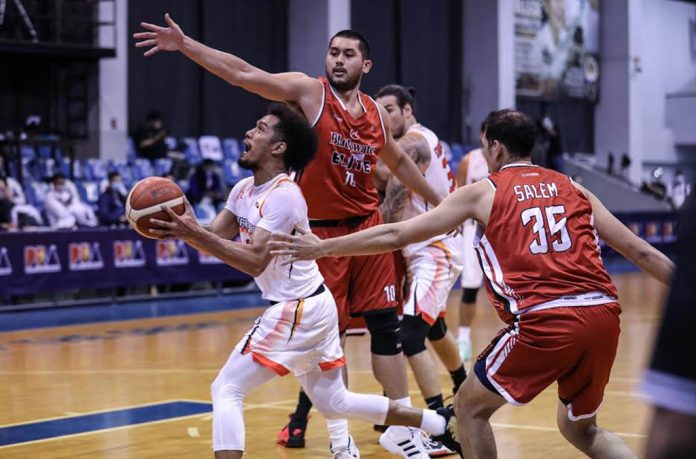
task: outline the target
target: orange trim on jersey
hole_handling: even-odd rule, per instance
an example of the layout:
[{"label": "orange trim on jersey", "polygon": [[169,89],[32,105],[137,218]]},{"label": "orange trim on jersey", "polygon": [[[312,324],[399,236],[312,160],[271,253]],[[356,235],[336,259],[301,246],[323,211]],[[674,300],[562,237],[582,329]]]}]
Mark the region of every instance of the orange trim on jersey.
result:
[{"label": "orange trim on jersey", "polygon": [[274,372],[280,376],[286,376],[290,371],[282,365],[278,363],[273,361],[262,355],[252,351],[252,357],[254,361]]},{"label": "orange trim on jersey", "polygon": [[282,183],[287,182],[289,182],[295,184],[295,182],[289,178],[283,178],[277,181],[267,193],[259,207],[259,213],[262,218],[263,218],[263,212],[262,214],[263,207],[265,203],[270,195],[272,191],[279,187]]},{"label": "orange trim on jersey", "polygon": [[345,361],[345,357],[343,356],[333,361],[325,362],[320,362],[319,365],[321,371],[326,371],[345,366],[346,362]]},{"label": "orange trim on jersey", "polygon": [[430,326],[431,326],[435,323],[436,319],[433,318],[429,315],[423,311],[421,309],[420,313],[422,320],[428,324]]}]

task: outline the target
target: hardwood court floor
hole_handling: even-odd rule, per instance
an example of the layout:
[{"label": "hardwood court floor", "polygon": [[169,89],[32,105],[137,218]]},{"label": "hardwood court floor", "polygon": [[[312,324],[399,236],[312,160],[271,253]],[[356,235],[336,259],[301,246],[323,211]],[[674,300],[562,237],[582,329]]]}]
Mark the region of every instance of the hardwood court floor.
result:
[{"label": "hardwood court floor", "polygon": [[[237,311],[0,333],[0,430],[8,425],[53,418],[65,419],[76,415],[179,400],[209,402],[209,385],[236,342],[262,309],[245,309]],[[0,447],[0,458],[211,458],[211,413],[202,414]],[[665,288],[640,274],[615,275],[623,307],[621,340],[618,354],[599,420],[606,427],[619,433],[640,456],[649,409],[633,392],[649,357]],[[274,444],[275,435],[293,408],[298,385],[292,376],[274,380],[250,394],[245,412],[247,431],[247,458],[328,458],[328,440],[322,417],[315,412],[308,431],[307,449],[290,451]],[[574,458],[582,456],[563,441],[555,426],[556,389],[552,386],[529,405],[521,408],[504,407],[493,418],[500,458]],[[347,352],[352,390],[377,393],[381,391],[370,372],[369,340],[364,337],[349,337]],[[481,351],[501,325],[484,295],[480,295],[473,336],[475,351]],[[391,458],[376,442],[378,437],[366,422],[351,422],[351,430],[364,458]],[[414,403],[423,406],[412,376],[410,382]],[[451,391],[451,384],[443,369],[442,383],[446,395]],[[448,323],[456,324],[456,309],[450,308]]]}]

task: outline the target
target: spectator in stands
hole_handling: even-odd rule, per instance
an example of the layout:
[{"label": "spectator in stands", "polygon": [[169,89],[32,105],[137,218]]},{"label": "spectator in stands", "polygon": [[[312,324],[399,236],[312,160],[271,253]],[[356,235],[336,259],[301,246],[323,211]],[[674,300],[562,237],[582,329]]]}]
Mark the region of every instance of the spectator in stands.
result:
[{"label": "spectator in stands", "polygon": [[677,169],[674,176],[671,184],[668,188],[667,193],[670,203],[675,210],[681,208],[691,191],[691,184],[687,182],[685,175],[680,169]]},{"label": "spectator in stands", "polygon": [[145,124],[140,127],[135,134],[134,139],[139,155],[144,158],[152,160],[167,157],[168,148],[165,139],[167,134],[163,122],[162,115],[157,111],[152,110],[147,116]]},{"label": "spectator in stands", "polygon": [[42,226],[43,222],[39,211],[34,206],[27,204],[22,191],[20,200],[15,198],[15,193],[10,185],[10,177],[0,177],[0,228],[7,229],[34,227]]},{"label": "spectator in stands", "polygon": [[91,227],[97,226],[98,222],[95,214],[92,208],[88,205],[81,201],[75,185],[68,181],[65,175],[61,173],[56,173],[51,180],[51,188],[46,196],[45,203],[46,212],[50,225],[56,229],[75,228],[77,225]]},{"label": "spectator in stands", "polygon": [[216,207],[225,200],[222,178],[214,162],[209,159],[205,159],[196,169],[196,170],[189,180],[189,184],[187,193],[187,197],[193,205],[198,204],[206,199]]},{"label": "spectator in stands", "polygon": [[125,204],[128,192],[122,180],[121,175],[117,172],[112,172],[108,174],[108,186],[99,196],[97,213],[100,224],[106,226],[126,223],[125,212]]},{"label": "spectator in stands", "polygon": [[540,148],[544,159],[544,163],[539,163],[546,167],[558,171],[562,171],[562,146],[558,127],[544,107],[541,116],[537,123],[538,125],[537,148]]}]

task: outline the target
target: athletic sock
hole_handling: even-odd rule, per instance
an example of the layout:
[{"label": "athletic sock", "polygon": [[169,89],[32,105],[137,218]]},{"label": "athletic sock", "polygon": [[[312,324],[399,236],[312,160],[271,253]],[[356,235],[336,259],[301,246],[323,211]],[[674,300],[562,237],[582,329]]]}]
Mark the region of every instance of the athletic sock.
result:
[{"label": "athletic sock", "polygon": [[394,401],[398,404],[408,407],[412,407],[412,404],[410,396],[407,396],[407,397],[400,399],[395,399]]},{"label": "athletic sock", "polygon": [[348,446],[349,442],[349,438],[348,421],[344,419],[327,419],[327,426],[329,433],[332,449],[335,451],[339,450]]},{"label": "athletic sock", "polygon": [[432,410],[436,410],[439,408],[443,408],[444,406],[443,398],[442,394],[438,394],[438,395],[432,397],[426,398],[425,399],[428,408]]},{"label": "athletic sock", "polygon": [[309,412],[313,406],[311,401],[304,391],[300,391],[296,408],[295,412],[292,415],[293,420],[297,422],[306,422]]},{"label": "athletic sock", "polygon": [[445,431],[446,425],[446,421],[444,417],[438,414],[434,411],[425,409],[423,412],[422,420],[420,428],[426,432],[431,435],[442,435]]},{"label": "athletic sock", "polygon": [[466,371],[464,368],[463,363],[459,368],[453,371],[449,372],[452,380],[454,384],[454,393],[456,393],[460,385],[463,383],[467,376]]},{"label": "athletic sock", "polygon": [[459,341],[470,341],[470,327],[466,326],[459,326],[458,337]]}]

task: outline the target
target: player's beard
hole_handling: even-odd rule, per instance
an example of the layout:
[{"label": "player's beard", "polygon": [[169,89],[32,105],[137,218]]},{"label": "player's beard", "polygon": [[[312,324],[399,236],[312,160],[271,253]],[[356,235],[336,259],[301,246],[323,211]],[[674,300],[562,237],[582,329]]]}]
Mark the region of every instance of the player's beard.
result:
[{"label": "player's beard", "polygon": [[342,92],[351,90],[355,88],[359,85],[361,76],[362,75],[358,74],[353,77],[349,77],[348,79],[340,80],[335,80],[333,77],[331,72],[327,72],[327,78],[332,87],[337,90]]},{"label": "player's beard", "polygon": [[238,165],[243,168],[248,170],[255,171],[258,167],[259,166],[255,163],[241,158],[238,161]]}]

